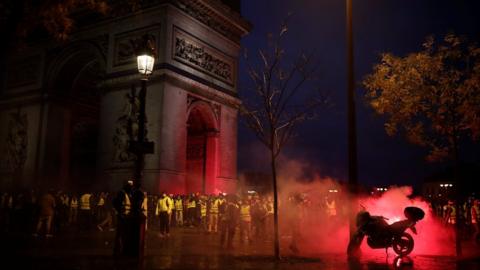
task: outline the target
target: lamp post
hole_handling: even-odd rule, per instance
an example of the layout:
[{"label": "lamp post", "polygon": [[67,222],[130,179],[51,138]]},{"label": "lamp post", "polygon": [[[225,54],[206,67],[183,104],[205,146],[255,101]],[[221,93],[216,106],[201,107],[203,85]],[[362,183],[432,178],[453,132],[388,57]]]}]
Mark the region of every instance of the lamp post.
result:
[{"label": "lamp post", "polygon": [[143,213],[142,206],[144,198],[144,194],[141,187],[143,181],[144,159],[145,154],[152,154],[154,146],[153,142],[149,142],[146,138],[146,126],[145,128],[146,114],[145,110],[146,104],[146,100],[147,82],[149,77],[153,71],[155,60],[155,55],[154,38],[146,33],[142,38],[132,42],[136,51],[138,72],[141,74],[141,88],[138,96],[139,100],[138,125],[138,132],[136,138],[131,138],[130,145],[130,151],[136,155],[134,174],[134,191],[132,195],[132,233],[132,255],[142,258],[144,253],[145,233],[145,222],[146,218]]},{"label": "lamp post", "polygon": [[356,209],[356,197],[358,182],[357,148],[356,133],[356,124],[355,101],[354,63],[353,36],[352,9],[352,0],[346,0],[346,25],[347,57],[347,87],[348,133],[348,182],[351,194],[350,207],[350,238],[354,234],[355,228],[354,210]]},{"label": "lamp post", "polygon": [[146,118],[145,114],[146,100],[147,82],[149,77],[153,71],[155,60],[155,49],[153,39],[150,35],[145,34],[141,39],[137,41],[136,51],[137,55],[137,63],[138,71],[141,76],[141,88],[139,94],[139,100],[138,131],[136,141],[132,141],[130,145],[137,158],[135,164],[135,169],[134,176],[135,182],[134,184],[137,189],[141,187],[143,178],[144,160],[144,154],[153,154],[153,142],[148,142],[145,137],[146,133],[145,122]]}]

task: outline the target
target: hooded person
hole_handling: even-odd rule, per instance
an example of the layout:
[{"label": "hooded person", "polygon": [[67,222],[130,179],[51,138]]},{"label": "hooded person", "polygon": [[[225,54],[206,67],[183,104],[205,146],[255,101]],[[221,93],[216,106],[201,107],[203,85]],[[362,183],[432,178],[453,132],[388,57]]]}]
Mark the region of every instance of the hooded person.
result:
[{"label": "hooded person", "polygon": [[114,199],[113,204],[117,218],[117,227],[115,239],[114,251],[114,255],[118,256],[126,254],[126,246],[128,242],[127,235],[131,213],[132,204],[131,203],[132,199],[133,181],[129,179],[125,184]]}]

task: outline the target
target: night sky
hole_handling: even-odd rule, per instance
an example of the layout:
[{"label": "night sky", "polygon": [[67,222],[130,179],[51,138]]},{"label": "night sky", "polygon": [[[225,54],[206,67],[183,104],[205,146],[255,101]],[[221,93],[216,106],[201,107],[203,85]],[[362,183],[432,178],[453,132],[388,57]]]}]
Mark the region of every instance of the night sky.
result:
[{"label": "night sky", "polygon": [[[362,99],[364,91],[359,83],[372,69],[373,64],[378,62],[380,53],[389,52],[399,55],[421,50],[421,45],[427,35],[432,34],[439,38],[450,32],[465,36],[471,41],[479,42],[480,36],[480,1],[442,0],[353,0],[353,15],[355,62],[355,75],[357,83],[357,111],[359,178],[360,184],[371,185],[409,184],[418,188],[424,177],[441,168],[441,164],[432,165],[424,161],[426,150],[408,143],[401,137],[390,137],[385,134],[381,117],[374,115]],[[277,33],[283,19],[291,12],[287,42],[285,46],[286,51],[294,53],[303,50],[314,50],[320,63],[319,74],[319,86],[331,92],[333,107],[322,111],[321,116],[301,125],[285,153],[286,157],[308,164],[322,175],[347,180],[346,83],[345,14],[345,0],[244,0],[242,4],[242,15],[253,24],[253,31],[243,39],[242,44],[251,54],[265,43],[267,32]],[[239,125],[239,172],[260,170],[269,171],[266,156],[261,153],[265,150],[255,139],[250,131],[243,125]],[[249,83],[243,59],[240,64],[240,92]],[[472,151],[463,159],[471,161],[480,161],[478,151]]]}]

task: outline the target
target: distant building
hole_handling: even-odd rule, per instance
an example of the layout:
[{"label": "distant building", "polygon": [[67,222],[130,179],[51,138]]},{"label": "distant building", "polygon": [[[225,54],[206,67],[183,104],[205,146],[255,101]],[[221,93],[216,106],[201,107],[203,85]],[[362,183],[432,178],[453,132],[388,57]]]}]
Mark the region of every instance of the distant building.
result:
[{"label": "distant building", "polygon": [[44,39],[33,42],[28,50],[10,54],[6,79],[0,97],[0,188],[31,187],[39,186],[67,189],[118,189],[132,174],[135,157],[129,150],[129,142],[138,112],[138,100],[132,93],[133,89],[140,90],[140,81],[132,41],[148,33],[154,37],[157,53],[154,72],[148,82],[146,111],[147,115],[147,139],[155,143],[154,154],[146,155],[143,186],[147,191],[156,193],[163,189],[172,193],[199,192],[213,193],[219,190],[233,191],[237,183],[237,113],[235,104],[239,104],[237,89],[238,60],[241,38],[250,31],[251,25],[240,16],[240,0],[157,0],[142,2],[142,9],[135,13],[123,13],[116,17],[103,17],[92,21],[87,14],[78,20],[80,22],[68,43],[63,45]]}]

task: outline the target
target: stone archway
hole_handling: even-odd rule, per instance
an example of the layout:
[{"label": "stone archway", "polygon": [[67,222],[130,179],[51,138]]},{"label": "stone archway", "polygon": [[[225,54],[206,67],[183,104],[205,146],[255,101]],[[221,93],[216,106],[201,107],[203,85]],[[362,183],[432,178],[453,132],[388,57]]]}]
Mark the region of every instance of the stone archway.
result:
[{"label": "stone archway", "polygon": [[216,119],[211,107],[206,103],[202,101],[197,101],[191,105],[188,114],[187,126],[186,159],[186,187],[185,189],[187,193],[198,192],[206,194],[210,194],[215,193],[215,188],[217,164],[217,142],[218,128]]},{"label": "stone archway", "polygon": [[46,120],[47,129],[45,133],[45,139],[46,145],[45,158],[52,162],[45,163],[42,176],[59,188],[63,188],[80,190],[92,188],[96,183],[97,144],[98,138],[100,97],[97,86],[105,72],[105,61],[103,56],[95,46],[86,43],[72,45],[61,53],[57,58],[50,73],[48,92],[49,96]]}]

